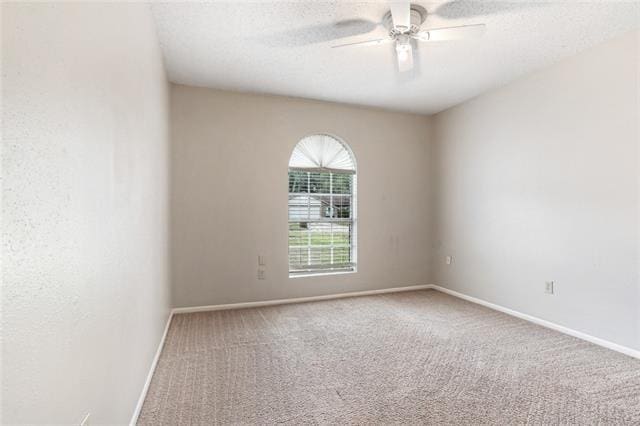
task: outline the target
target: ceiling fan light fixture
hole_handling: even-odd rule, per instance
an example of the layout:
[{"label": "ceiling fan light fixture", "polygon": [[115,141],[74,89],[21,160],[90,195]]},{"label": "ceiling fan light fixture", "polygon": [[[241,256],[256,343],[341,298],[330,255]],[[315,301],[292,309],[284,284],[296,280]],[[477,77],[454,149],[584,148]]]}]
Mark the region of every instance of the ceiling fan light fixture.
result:
[{"label": "ceiling fan light fixture", "polygon": [[368,39],[332,46],[332,48],[338,47],[376,45],[383,43],[395,43],[397,69],[400,73],[410,71],[414,68],[413,48],[418,48],[420,42],[432,42],[473,38],[480,37],[485,31],[485,24],[471,24],[437,28],[423,29],[421,27],[428,14],[426,9],[419,5],[410,3],[411,0],[389,0],[391,10],[384,15],[382,22],[388,32],[387,38]]},{"label": "ceiling fan light fixture", "polygon": [[399,61],[406,61],[409,57],[411,49],[410,38],[407,36],[399,36],[396,41],[396,45],[395,47],[397,55]]}]

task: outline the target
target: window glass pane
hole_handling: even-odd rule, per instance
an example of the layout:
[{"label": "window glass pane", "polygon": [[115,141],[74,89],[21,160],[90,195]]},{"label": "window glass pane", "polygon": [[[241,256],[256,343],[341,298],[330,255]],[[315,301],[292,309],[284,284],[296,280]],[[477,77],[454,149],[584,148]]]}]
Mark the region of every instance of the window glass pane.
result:
[{"label": "window glass pane", "polygon": [[331,263],[331,247],[310,247],[310,265],[327,265]]},{"label": "window glass pane", "polygon": [[351,203],[352,197],[348,195],[334,195],[332,198],[333,203],[332,208],[333,216],[331,217],[338,218],[351,218]]},{"label": "window glass pane", "polygon": [[309,238],[308,223],[289,223],[289,246],[305,246],[308,244]]},{"label": "window glass pane", "polygon": [[301,192],[305,193],[308,192],[308,177],[309,173],[301,171],[289,171],[289,192],[299,193]]},{"label": "window glass pane", "polygon": [[309,231],[311,239],[311,246],[326,245],[330,245],[332,240],[331,227],[331,223],[309,223]]},{"label": "window glass pane", "polygon": [[349,245],[351,242],[351,223],[332,223],[332,232],[333,236],[332,241],[333,245],[336,246]]},{"label": "window glass pane", "polygon": [[334,194],[351,194],[352,180],[353,175],[349,174],[332,174],[332,186]]},{"label": "window glass pane", "polygon": [[319,220],[328,218],[331,212],[330,207],[330,195],[310,195],[309,212],[309,220]]},{"label": "window glass pane", "polygon": [[305,195],[289,195],[288,208],[288,212],[289,220],[301,221],[305,221],[309,219],[310,204],[309,196]]},{"label": "window glass pane", "polygon": [[308,265],[308,247],[289,247],[289,263],[291,269],[300,269],[307,265]]},{"label": "window glass pane", "polygon": [[314,172],[310,172],[310,193],[324,193],[328,194],[330,191],[330,173]]},{"label": "window glass pane", "polygon": [[350,253],[351,251],[349,247],[337,247],[333,249],[333,263],[336,264],[343,264],[350,263]]}]

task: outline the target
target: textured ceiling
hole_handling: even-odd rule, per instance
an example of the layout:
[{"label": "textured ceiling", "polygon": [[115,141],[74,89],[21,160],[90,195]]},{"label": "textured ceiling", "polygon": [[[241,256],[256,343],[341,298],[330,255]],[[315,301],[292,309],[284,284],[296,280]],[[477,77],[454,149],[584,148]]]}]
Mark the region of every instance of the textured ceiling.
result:
[{"label": "textured ceiling", "polygon": [[175,83],[232,90],[283,95],[363,105],[429,114],[441,111],[490,89],[503,85],[521,76],[640,26],[640,2],[597,1],[491,2],[455,0],[447,2],[414,1],[430,13],[422,29],[474,23],[486,23],[487,31],[483,39],[473,40],[420,43],[414,73],[398,75],[392,45],[331,49],[331,39],[337,36],[344,42],[365,37],[386,36],[386,31],[379,23],[388,8],[388,2],[315,1],[211,2],[154,3],[152,8],[170,80]]}]

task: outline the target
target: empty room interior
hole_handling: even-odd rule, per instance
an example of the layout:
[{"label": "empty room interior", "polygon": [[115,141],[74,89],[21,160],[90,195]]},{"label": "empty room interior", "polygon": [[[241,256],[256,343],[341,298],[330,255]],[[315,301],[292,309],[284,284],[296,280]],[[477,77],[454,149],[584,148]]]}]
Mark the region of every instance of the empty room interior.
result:
[{"label": "empty room interior", "polygon": [[267,1],[1,2],[2,150],[1,424],[112,425],[311,424],[542,425],[640,425],[640,1],[349,1]]}]

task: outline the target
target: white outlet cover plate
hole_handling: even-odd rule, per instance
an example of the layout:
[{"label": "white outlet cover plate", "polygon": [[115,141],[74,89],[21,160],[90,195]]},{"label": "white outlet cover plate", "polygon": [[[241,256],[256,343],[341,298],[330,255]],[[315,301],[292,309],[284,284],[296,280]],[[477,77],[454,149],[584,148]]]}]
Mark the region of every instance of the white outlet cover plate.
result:
[{"label": "white outlet cover plate", "polygon": [[546,281],[545,284],[545,292],[548,294],[554,294],[554,282],[552,281]]}]

